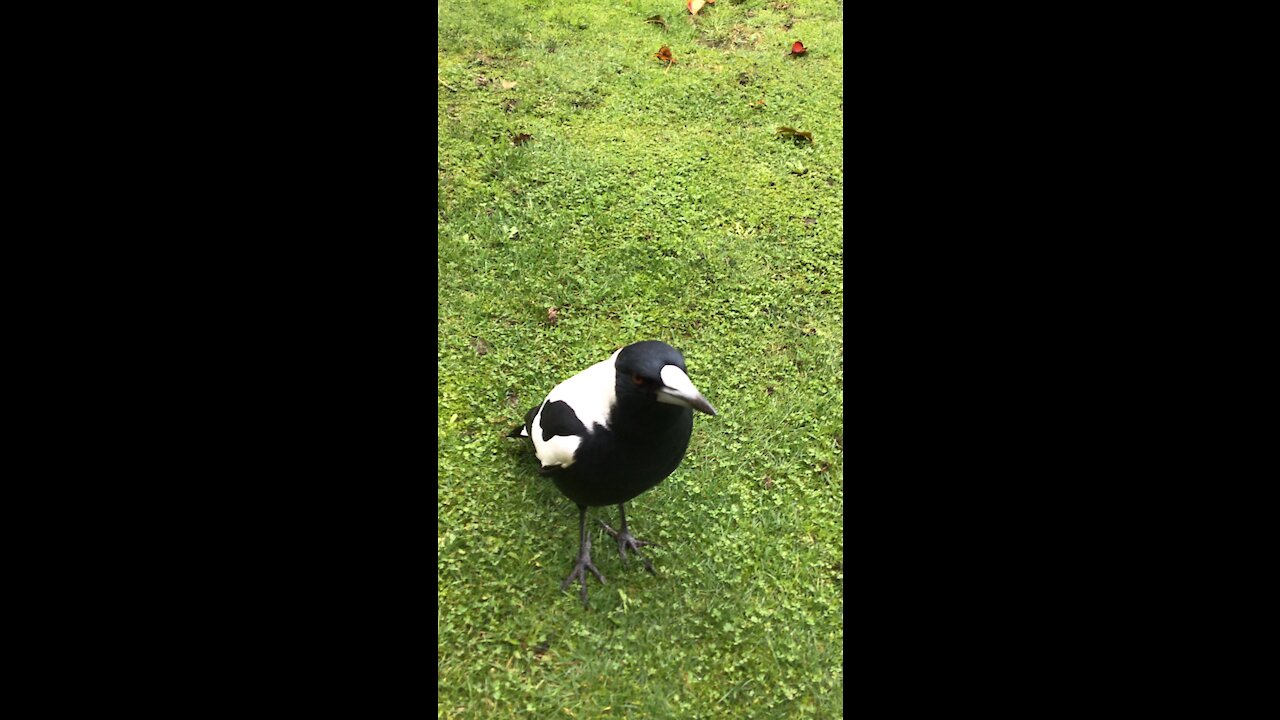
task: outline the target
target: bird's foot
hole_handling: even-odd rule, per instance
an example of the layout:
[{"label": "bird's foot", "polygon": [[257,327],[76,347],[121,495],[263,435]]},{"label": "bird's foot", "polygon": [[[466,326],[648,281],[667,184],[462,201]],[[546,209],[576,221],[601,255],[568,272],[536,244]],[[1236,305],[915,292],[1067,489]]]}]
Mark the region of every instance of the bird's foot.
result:
[{"label": "bird's foot", "polygon": [[566,590],[576,578],[581,584],[580,595],[584,607],[588,606],[588,597],[586,572],[590,571],[602,584],[607,584],[604,577],[596,567],[592,564],[590,554],[590,546],[589,541],[581,550],[574,568],[570,574],[562,583],[561,588],[562,592]]},{"label": "bird's foot", "polygon": [[605,530],[612,536],[618,540],[620,554],[625,563],[627,559],[627,550],[630,549],[643,563],[647,571],[656,576],[656,572],[650,561],[639,552],[640,547],[646,546],[661,547],[654,543],[637,539],[625,530],[618,532],[605,523],[600,521]]}]

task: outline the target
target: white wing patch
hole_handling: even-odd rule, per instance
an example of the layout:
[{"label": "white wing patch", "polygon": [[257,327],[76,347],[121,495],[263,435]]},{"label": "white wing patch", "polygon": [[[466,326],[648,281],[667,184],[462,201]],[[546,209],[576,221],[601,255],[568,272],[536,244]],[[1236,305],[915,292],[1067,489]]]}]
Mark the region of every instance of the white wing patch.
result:
[{"label": "white wing patch", "polygon": [[[597,425],[606,429],[609,414],[616,403],[616,374],[614,363],[621,349],[608,359],[592,366],[557,385],[544,401],[543,408],[548,402],[561,401],[567,403],[588,432],[592,432]],[[541,425],[542,408],[540,408],[531,425],[535,453],[543,467],[556,465],[567,468],[573,464],[575,452],[584,439],[578,435],[553,435],[550,439],[544,440]]]},{"label": "white wing patch", "polygon": [[582,443],[582,438],[578,436],[554,436],[550,439],[545,441],[538,440],[542,435],[537,435],[534,442],[536,454],[543,467],[558,466],[566,468],[571,466],[574,461],[574,454],[577,448]]}]

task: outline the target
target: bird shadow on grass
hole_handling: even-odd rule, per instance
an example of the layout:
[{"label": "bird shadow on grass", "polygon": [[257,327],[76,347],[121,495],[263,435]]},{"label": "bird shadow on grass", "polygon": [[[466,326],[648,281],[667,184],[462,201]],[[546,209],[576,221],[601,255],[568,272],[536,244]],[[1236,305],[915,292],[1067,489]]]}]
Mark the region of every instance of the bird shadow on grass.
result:
[{"label": "bird shadow on grass", "polygon": [[509,476],[512,481],[530,486],[539,505],[551,509],[564,507],[566,503],[564,496],[560,494],[551,480],[538,472],[538,463],[529,448],[520,446],[528,441],[512,439],[507,441],[505,456],[510,462],[510,471]]}]

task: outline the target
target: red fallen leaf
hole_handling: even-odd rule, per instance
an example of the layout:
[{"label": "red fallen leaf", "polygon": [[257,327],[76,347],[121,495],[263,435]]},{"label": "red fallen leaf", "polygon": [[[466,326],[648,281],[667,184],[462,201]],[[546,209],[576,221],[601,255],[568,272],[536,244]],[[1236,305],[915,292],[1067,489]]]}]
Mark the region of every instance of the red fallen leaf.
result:
[{"label": "red fallen leaf", "polygon": [[802,55],[806,53],[807,49],[803,45],[801,41],[796,41],[792,46],[791,51],[791,55]]}]

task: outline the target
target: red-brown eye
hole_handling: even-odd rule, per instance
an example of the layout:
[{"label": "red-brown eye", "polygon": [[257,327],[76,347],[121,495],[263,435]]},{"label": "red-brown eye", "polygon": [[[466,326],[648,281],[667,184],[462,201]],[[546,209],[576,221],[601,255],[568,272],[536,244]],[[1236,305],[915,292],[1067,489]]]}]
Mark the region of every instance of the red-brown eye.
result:
[{"label": "red-brown eye", "polygon": [[640,385],[644,384],[644,378],[638,374],[634,374],[632,378],[634,385]]}]

